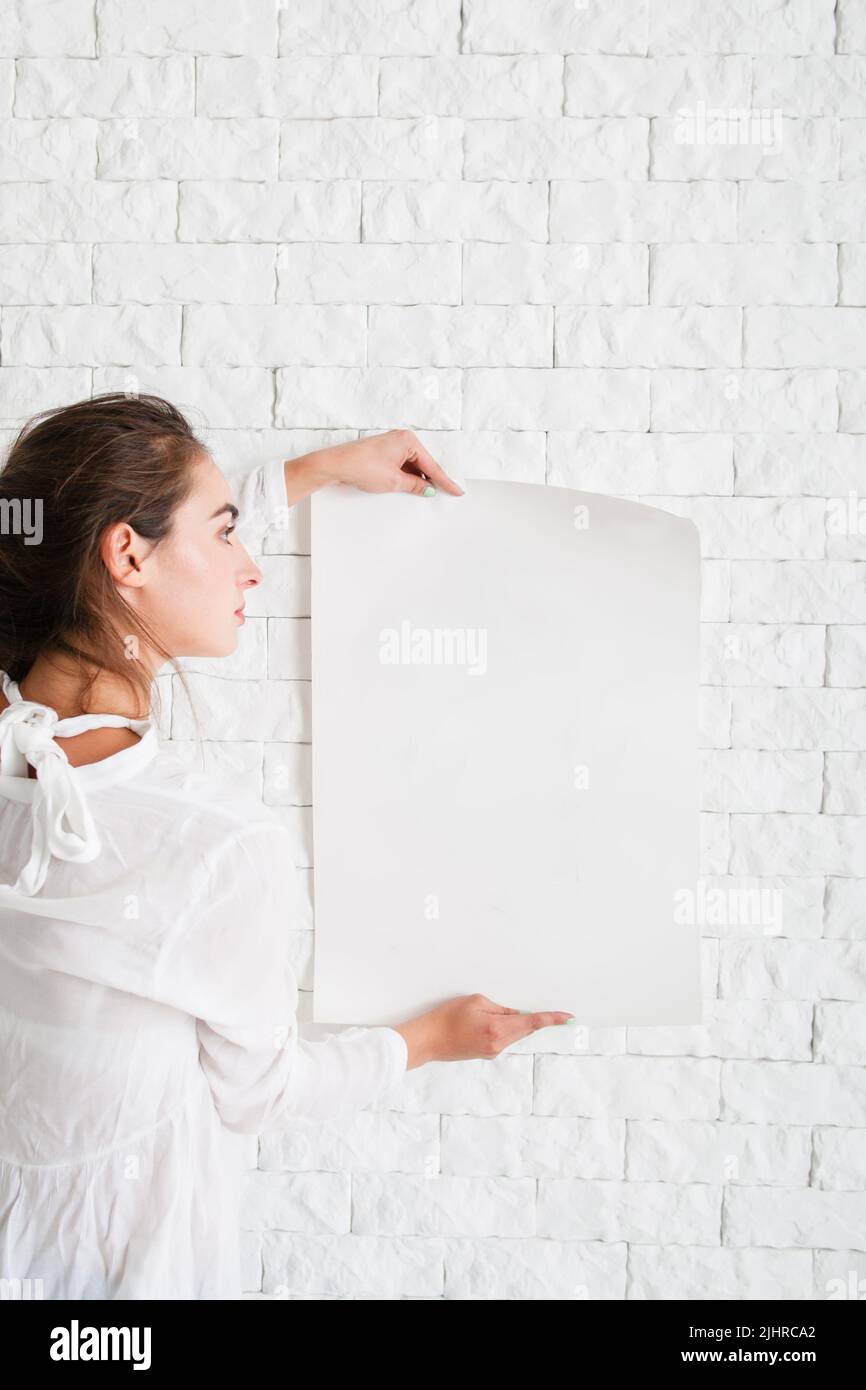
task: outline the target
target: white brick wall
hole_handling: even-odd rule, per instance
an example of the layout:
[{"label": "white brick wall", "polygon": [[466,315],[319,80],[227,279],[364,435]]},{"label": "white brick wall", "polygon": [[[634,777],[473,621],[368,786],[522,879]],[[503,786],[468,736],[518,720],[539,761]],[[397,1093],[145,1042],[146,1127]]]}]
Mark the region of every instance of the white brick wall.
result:
[{"label": "white brick wall", "polygon": [[[107,0],[6,0],[0,14],[0,402],[3,442],[36,409],[135,383],[186,406],[220,456],[249,462],[406,425],[454,472],[615,492],[694,517],[704,557],[703,844],[706,1028],[576,1030],[514,1047],[497,1061],[429,1066],[406,1076],[399,1110],[367,1112],[337,1126],[310,1122],[250,1143],[245,1180],[246,1297],[828,1299],[866,1275],[866,297],[866,7],[861,0],[536,0]],[[308,518],[302,505],[291,531],[270,536],[262,562],[267,581],[230,663],[190,663],[213,759],[261,791],[294,828],[307,908],[290,941],[302,988],[312,985]],[[747,139],[707,139],[705,123],[721,110],[755,114]],[[165,728],[182,742],[192,735],[177,701]]]}]

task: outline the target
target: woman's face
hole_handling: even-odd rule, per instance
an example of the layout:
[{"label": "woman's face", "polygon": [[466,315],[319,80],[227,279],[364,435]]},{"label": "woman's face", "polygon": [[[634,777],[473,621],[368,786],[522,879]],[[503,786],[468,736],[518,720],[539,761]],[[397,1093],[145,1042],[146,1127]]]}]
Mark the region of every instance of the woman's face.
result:
[{"label": "woman's face", "polygon": [[159,544],[133,539],[127,549],[140,567],[138,573],[129,565],[129,587],[124,586],[124,596],[151,627],[173,656],[226,656],[235,650],[243,618],[239,611],[245,603],[247,588],[262,581],[262,574],[233,532],[235,517],[233,492],[211,456],[203,453],[194,466],[194,483],[188,498],[174,511],[171,531]]}]

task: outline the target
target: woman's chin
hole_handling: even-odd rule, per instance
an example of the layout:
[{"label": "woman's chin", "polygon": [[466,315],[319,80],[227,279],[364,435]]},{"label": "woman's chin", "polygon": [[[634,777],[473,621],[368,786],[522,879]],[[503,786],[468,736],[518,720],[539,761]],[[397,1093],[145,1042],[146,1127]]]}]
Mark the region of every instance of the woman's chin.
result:
[{"label": "woman's chin", "polygon": [[218,658],[230,656],[237,650],[240,634],[240,624],[233,630],[228,632],[218,640],[208,641],[197,640],[193,643],[186,645],[182,654],[175,654],[190,658]]},{"label": "woman's chin", "polygon": [[233,631],[228,634],[223,645],[220,650],[212,653],[214,657],[228,656],[234,653],[238,648],[240,637],[240,624]]}]

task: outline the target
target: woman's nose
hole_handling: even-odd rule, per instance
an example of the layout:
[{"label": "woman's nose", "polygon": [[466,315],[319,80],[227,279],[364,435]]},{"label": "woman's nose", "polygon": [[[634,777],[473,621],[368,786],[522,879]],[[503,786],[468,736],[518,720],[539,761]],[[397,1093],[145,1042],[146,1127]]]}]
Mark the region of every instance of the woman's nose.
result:
[{"label": "woman's nose", "polygon": [[241,586],[248,587],[257,585],[261,583],[263,579],[262,572],[248,556],[247,566],[245,566],[240,578]]}]

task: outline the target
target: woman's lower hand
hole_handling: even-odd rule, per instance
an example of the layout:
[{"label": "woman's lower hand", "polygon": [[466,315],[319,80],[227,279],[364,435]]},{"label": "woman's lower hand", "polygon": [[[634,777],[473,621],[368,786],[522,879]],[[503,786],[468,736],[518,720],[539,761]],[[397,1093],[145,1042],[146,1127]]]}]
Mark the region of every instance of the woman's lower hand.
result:
[{"label": "woman's lower hand", "polygon": [[453,1061],[495,1057],[514,1042],[542,1028],[569,1022],[574,1016],[564,1011],[524,1012],[497,1004],[480,993],[457,997],[396,1027],[407,1043],[408,1053],[407,1070],[431,1061]]},{"label": "woman's lower hand", "polygon": [[318,450],[304,458],[314,464],[320,478],[325,482],[346,484],[364,491],[380,493],[400,491],[421,495],[431,495],[437,488],[456,496],[463,495],[463,489],[449,477],[409,429],[394,429],[385,433]]}]

